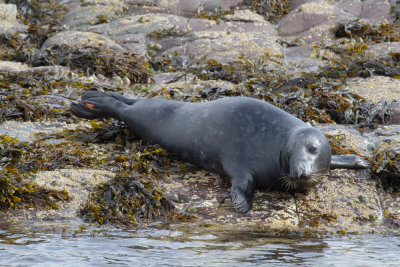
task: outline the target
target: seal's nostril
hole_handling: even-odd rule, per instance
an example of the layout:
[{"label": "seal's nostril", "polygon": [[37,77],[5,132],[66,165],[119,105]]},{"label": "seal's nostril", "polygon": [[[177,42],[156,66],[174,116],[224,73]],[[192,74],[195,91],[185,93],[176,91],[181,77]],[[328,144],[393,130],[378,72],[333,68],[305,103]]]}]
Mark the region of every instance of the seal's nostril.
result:
[{"label": "seal's nostril", "polygon": [[307,179],[308,177],[304,172],[300,174],[299,178],[302,179]]}]

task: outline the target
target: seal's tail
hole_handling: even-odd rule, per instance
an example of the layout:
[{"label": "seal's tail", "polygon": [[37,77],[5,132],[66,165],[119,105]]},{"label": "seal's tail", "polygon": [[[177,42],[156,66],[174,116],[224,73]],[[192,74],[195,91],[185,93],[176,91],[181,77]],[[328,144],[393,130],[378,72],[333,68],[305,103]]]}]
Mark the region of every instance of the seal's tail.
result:
[{"label": "seal's tail", "polygon": [[78,117],[87,119],[108,118],[112,117],[113,118],[119,119],[119,109],[123,103],[130,105],[136,101],[133,99],[129,99],[117,93],[105,94],[107,93],[96,91],[89,91],[84,93],[81,98],[82,100],[76,103],[72,103],[70,107],[70,112],[74,115]]}]

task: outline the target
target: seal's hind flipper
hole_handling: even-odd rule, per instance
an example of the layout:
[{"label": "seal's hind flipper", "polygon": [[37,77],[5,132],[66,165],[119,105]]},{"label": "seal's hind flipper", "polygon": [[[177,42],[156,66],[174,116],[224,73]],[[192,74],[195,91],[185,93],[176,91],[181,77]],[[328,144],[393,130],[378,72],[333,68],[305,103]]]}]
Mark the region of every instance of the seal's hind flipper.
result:
[{"label": "seal's hind flipper", "polygon": [[136,99],[131,99],[124,96],[120,94],[115,92],[111,92],[110,95],[111,96],[118,100],[123,102],[129,105],[131,105],[135,103],[136,101]]},{"label": "seal's hind flipper", "polygon": [[95,106],[91,104],[82,102],[78,102],[80,103],[72,103],[70,107],[70,112],[74,115],[81,118],[90,119],[95,119],[100,118],[102,117],[97,114],[99,113]]},{"label": "seal's hind flipper", "polygon": [[90,90],[84,93],[81,98],[83,100],[79,102],[71,104],[70,108],[70,112],[75,116],[87,119],[108,118],[112,118],[119,119],[119,110],[121,109],[121,105],[126,105],[118,99],[103,92]]}]

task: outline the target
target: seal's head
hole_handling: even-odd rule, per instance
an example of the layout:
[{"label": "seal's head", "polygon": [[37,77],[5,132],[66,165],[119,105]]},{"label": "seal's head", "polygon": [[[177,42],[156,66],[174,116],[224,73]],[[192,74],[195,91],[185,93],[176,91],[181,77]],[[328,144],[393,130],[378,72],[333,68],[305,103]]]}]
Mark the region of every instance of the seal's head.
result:
[{"label": "seal's head", "polygon": [[323,133],[316,129],[311,127],[301,127],[293,130],[288,134],[282,153],[282,160],[284,175],[282,178],[283,185],[290,191],[305,192],[312,186],[318,183],[324,175],[326,175],[328,171],[331,159],[331,152],[329,143]]}]

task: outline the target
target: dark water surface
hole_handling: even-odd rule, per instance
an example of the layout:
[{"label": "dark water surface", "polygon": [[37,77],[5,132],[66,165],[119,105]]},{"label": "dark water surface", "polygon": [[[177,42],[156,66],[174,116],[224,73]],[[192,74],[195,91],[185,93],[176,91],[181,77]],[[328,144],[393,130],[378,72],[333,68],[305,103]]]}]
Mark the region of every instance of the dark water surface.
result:
[{"label": "dark water surface", "polygon": [[214,233],[209,234],[183,233],[160,228],[149,228],[142,230],[130,230],[108,229],[104,231],[79,231],[79,227],[64,228],[56,227],[12,226],[3,224],[0,228],[0,266],[152,266],[292,266],[400,266],[400,237],[396,236],[368,235],[359,235],[350,237],[313,239],[299,238],[283,238],[269,237],[259,233]]}]

